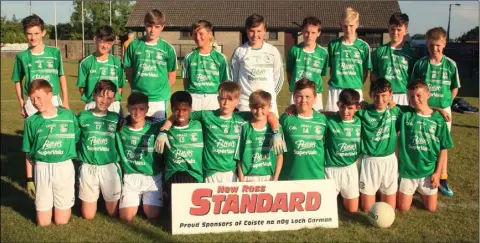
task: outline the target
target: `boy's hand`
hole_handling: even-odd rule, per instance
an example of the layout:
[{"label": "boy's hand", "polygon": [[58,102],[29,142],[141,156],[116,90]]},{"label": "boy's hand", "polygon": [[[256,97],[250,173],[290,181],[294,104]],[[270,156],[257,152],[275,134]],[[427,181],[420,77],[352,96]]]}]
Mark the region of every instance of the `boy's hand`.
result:
[{"label": "boy's hand", "polygon": [[33,181],[29,181],[28,183],[27,181],[27,191],[31,198],[32,197],[34,200],[35,198],[35,194],[36,194],[34,182]]},{"label": "boy's hand", "polygon": [[442,109],[437,109],[437,111],[439,111],[441,115],[442,115],[446,122],[450,122],[451,121],[451,117],[449,113]]},{"label": "boy's hand", "polygon": [[69,106],[69,104],[67,103],[65,103],[60,106],[63,107],[65,109],[70,109]]},{"label": "boy's hand", "polygon": [[360,102],[360,105],[361,109],[364,109],[368,104],[369,103],[364,100]]},{"label": "boy's hand", "polygon": [[284,150],[283,147],[283,141],[282,137],[280,133],[274,133],[274,134],[271,141],[271,147],[273,148],[275,155],[278,155],[283,154]]},{"label": "boy's hand", "polygon": [[396,105],[396,103],[392,100],[390,100],[387,105],[388,105],[389,109],[391,109],[395,107]]},{"label": "boy's hand", "polygon": [[433,175],[432,173],[431,179],[431,183],[433,187],[438,188],[440,184],[440,173],[434,173]]},{"label": "boy's hand", "polygon": [[170,147],[170,146],[166,132],[162,131],[160,131],[160,132],[156,138],[155,145],[155,151],[162,154],[164,150],[165,144],[169,149]]},{"label": "boy's hand", "polygon": [[20,113],[23,118],[26,118],[27,117],[27,113],[25,108],[23,104],[21,107],[21,109]]},{"label": "boy's hand", "polygon": [[294,115],[296,112],[296,108],[294,104],[289,105],[286,109],[285,112],[285,113],[290,116]]}]

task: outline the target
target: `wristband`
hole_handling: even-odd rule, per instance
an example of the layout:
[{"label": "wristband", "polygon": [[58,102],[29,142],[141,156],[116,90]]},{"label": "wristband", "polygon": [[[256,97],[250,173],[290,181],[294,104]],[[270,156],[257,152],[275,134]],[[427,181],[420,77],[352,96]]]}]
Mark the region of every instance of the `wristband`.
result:
[{"label": "wristband", "polygon": [[33,182],[33,180],[34,182],[33,177],[30,177],[26,178],[26,181],[29,182]]}]

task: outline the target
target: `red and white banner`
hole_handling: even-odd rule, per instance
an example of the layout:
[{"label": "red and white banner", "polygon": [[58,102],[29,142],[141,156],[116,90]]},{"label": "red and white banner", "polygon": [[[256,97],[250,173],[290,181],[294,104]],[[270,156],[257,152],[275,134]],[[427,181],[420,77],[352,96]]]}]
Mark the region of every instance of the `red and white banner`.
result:
[{"label": "red and white banner", "polygon": [[229,183],[172,184],[172,234],[187,234],[241,231],[267,231],[290,230],[319,227],[338,228],[338,214],[334,180],[303,180],[296,181]]}]

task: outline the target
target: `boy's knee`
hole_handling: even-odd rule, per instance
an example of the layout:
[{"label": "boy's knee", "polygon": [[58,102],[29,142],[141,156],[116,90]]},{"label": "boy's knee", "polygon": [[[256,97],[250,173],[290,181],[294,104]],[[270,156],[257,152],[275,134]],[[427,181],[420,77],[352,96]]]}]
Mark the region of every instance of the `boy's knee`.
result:
[{"label": "boy's knee", "polygon": [[41,227],[49,226],[51,224],[51,220],[37,220],[37,225]]},{"label": "boy's knee", "polygon": [[431,207],[426,207],[427,211],[432,212],[430,213],[435,213],[437,211],[437,207],[435,206],[429,206]]},{"label": "boy's knee", "polygon": [[58,219],[54,219],[55,224],[58,225],[64,225],[68,223],[69,219],[70,218],[62,218]]},{"label": "boy's knee", "polygon": [[133,220],[135,216],[133,215],[120,214],[120,218],[124,221],[129,222],[133,221]]},{"label": "boy's knee", "polygon": [[400,204],[397,205],[398,210],[403,212],[408,211],[409,211],[410,207],[411,206],[404,206]]}]

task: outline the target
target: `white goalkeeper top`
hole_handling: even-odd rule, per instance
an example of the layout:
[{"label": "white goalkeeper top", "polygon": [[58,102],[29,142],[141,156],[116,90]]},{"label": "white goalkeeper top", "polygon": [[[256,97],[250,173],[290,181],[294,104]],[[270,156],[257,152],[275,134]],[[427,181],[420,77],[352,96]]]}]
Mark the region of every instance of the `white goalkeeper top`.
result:
[{"label": "white goalkeeper top", "polygon": [[240,104],[248,107],[250,94],[259,89],[269,92],[272,96],[272,105],[276,104],[276,96],[281,90],[284,79],[283,61],[279,51],[272,45],[264,42],[261,48],[251,48],[246,41],[246,43],[236,49],[233,54],[231,61],[232,65],[232,75],[233,81],[238,83],[241,87]]}]

